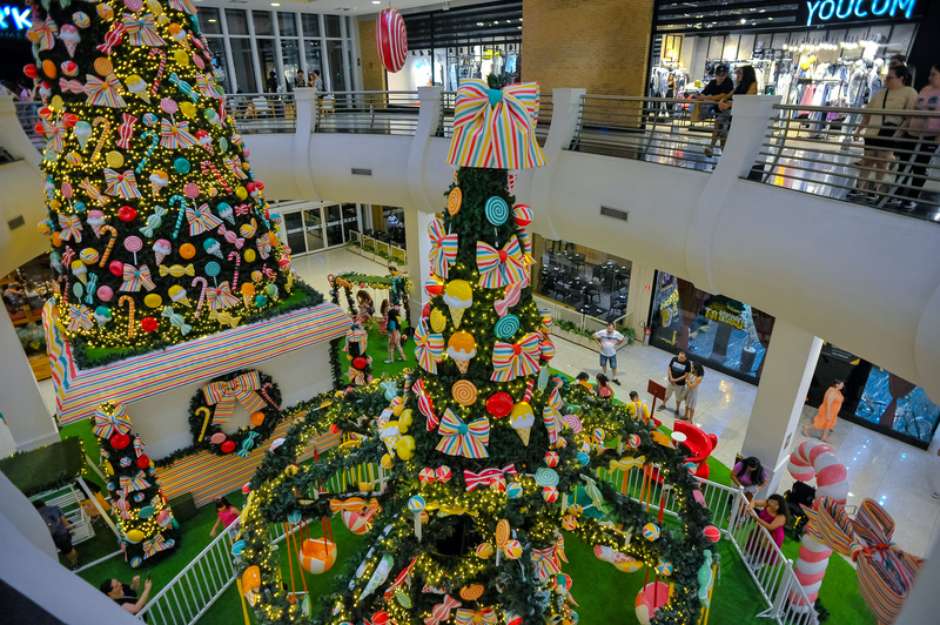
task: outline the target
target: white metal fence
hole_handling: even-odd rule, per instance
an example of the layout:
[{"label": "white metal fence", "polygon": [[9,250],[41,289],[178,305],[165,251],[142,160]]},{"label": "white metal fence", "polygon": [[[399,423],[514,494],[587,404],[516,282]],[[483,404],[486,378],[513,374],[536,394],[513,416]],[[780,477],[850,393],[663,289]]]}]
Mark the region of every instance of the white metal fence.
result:
[{"label": "white metal fence", "polygon": [[356,231],[348,231],[349,237],[350,247],[361,255],[374,261],[383,264],[390,262],[394,262],[402,266],[407,265],[407,253],[405,249],[391,242],[378,239],[361,233]]}]

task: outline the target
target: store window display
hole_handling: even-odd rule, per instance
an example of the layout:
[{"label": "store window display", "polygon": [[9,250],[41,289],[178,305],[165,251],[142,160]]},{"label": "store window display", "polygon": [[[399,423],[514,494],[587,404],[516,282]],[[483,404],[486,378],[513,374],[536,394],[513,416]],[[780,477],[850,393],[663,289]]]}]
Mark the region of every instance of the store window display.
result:
[{"label": "store window display", "polygon": [[50,266],[49,254],[43,254],[6,276],[0,278],[0,291],[6,311],[12,322],[21,345],[38,381],[50,377],[48,358],[46,354],[45,335],[42,326],[42,308],[45,302],[53,294],[54,282]]},{"label": "store window display", "polygon": [[773,317],[747,304],[719,295],[714,295],[698,289],[691,283],[664,272],[656,272],[656,285],[650,318],[651,344],[672,351],[684,350],[692,359],[750,382],[758,381],[773,327]]}]

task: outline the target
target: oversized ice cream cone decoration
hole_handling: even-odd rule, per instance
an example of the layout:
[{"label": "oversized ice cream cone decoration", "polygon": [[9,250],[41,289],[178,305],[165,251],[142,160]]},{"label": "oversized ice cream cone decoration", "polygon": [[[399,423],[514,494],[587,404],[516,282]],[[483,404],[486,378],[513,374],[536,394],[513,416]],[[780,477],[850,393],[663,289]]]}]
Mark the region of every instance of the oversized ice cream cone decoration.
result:
[{"label": "oversized ice cream cone decoration", "polygon": [[466,309],[470,308],[473,302],[473,289],[469,282],[460,279],[448,282],[445,288],[444,299],[448,306],[455,329],[459,328],[462,320],[463,314]]},{"label": "oversized ice cream cone decoration", "polygon": [[528,446],[531,430],[535,421],[533,409],[529,403],[525,401],[521,401],[514,406],[510,415],[510,424],[522,441],[524,446]]},{"label": "oversized ice cream cone decoration", "polygon": [[448,342],[448,354],[453,360],[457,366],[461,374],[466,374],[469,366],[470,360],[476,356],[476,341],[472,334],[466,331],[461,330],[454,333],[450,338]]}]

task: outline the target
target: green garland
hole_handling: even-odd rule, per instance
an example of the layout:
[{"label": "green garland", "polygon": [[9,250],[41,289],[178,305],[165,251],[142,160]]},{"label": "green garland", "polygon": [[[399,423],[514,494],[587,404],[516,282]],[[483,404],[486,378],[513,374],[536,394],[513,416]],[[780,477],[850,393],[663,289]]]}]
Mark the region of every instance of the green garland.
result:
[{"label": "green garland", "polygon": [[258,410],[265,416],[259,425],[243,427],[230,434],[226,433],[220,425],[213,422],[216,407],[208,405],[201,387],[191,398],[188,420],[194,443],[193,447],[207,449],[218,455],[247,453],[267,441],[283,417],[284,411],[280,408],[281,394],[279,387],[269,375],[256,370],[242,369],[212,379],[203,386],[220,381],[229,381],[243,374],[257,372],[259,376],[261,389],[255,392],[264,401],[264,407]]}]

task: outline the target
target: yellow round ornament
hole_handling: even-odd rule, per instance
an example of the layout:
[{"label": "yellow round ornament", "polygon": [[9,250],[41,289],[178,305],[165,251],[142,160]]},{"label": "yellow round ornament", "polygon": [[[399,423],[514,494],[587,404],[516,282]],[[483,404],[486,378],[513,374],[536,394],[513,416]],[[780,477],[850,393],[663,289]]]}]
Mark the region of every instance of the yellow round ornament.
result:
[{"label": "yellow round ornament", "polygon": [[58,111],[65,111],[65,105],[63,100],[60,95],[54,95],[50,100],[50,107]]},{"label": "yellow round ornament", "polygon": [[145,537],[142,531],[137,529],[133,529],[127,532],[126,537],[128,541],[135,544],[141,542]]},{"label": "yellow round ornament", "polygon": [[115,150],[113,150],[106,153],[105,158],[108,167],[113,168],[117,168],[121,167],[124,163],[124,157],[122,153]]},{"label": "yellow round ornament", "polygon": [[437,308],[432,308],[430,315],[430,324],[433,331],[439,333],[445,329],[447,321],[447,317],[443,311]]},{"label": "yellow round ornament", "polygon": [[458,214],[462,205],[462,190],[458,187],[454,187],[448,195],[447,206],[448,213],[452,216]]},{"label": "yellow round ornament", "polygon": [[162,298],[159,294],[155,293],[148,293],[144,298],[144,303],[147,307],[156,309],[162,305]]},{"label": "yellow round ornament", "polygon": [[243,255],[245,263],[253,263],[256,259],[256,253],[253,249],[249,248],[244,251]]},{"label": "yellow round ornament", "polygon": [[194,118],[197,112],[195,105],[192,102],[184,101],[178,104],[180,112],[187,118]]},{"label": "yellow round ornament", "polygon": [[248,192],[244,186],[238,186],[235,190],[236,197],[241,200],[245,200],[248,196]]},{"label": "yellow round ornament", "polygon": [[187,67],[190,63],[190,57],[185,51],[181,49],[177,49],[173,54],[173,59],[176,64],[182,67]]},{"label": "yellow round ornament", "polygon": [[393,467],[394,462],[394,458],[389,453],[387,453],[382,456],[380,463],[381,462],[382,469],[389,470]]}]

